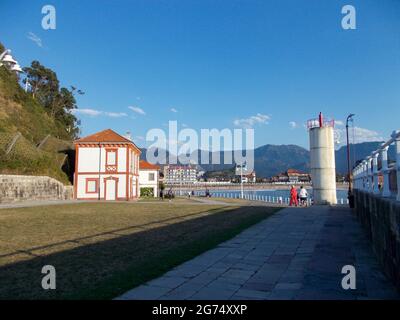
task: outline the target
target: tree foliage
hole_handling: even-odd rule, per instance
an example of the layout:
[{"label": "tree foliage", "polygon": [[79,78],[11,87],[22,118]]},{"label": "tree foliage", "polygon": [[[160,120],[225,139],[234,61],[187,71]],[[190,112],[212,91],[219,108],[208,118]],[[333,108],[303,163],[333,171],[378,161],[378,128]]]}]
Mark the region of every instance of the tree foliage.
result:
[{"label": "tree foliage", "polygon": [[72,110],[77,108],[75,94],[83,94],[83,92],[71,86],[71,90],[64,87],[60,88],[60,84],[56,74],[54,71],[42,65],[37,61],[33,61],[30,67],[25,67],[24,70],[26,77],[23,81],[24,83],[28,82],[32,95],[45,109],[49,115],[64,126],[66,130],[72,138],[76,137],[79,131],[77,126],[78,122],[76,117],[71,112]]}]

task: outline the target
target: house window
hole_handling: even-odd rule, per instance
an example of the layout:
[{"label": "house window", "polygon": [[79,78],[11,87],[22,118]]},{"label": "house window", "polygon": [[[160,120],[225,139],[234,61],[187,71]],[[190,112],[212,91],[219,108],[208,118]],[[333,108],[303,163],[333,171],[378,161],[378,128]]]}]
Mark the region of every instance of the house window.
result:
[{"label": "house window", "polygon": [[97,193],[98,191],[98,179],[88,178],[86,180],[86,193]]},{"label": "house window", "polygon": [[155,179],[155,174],[153,173],[149,173],[149,181],[154,181]]},{"label": "house window", "polygon": [[117,170],[117,160],[118,162],[117,155],[117,149],[106,149],[106,171],[109,172],[116,172]]},{"label": "house window", "polygon": [[116,165],[116,150],[107,150],[107,155],[106,164],[109,165]]},{"label": "house window", "polygon": [[135,164],[136,158],[134,152],[130,152],[131,157],[129,158],[131,159],[130,164],[130,172],[134,173],[135,172],[134,168],[135,170]]}]

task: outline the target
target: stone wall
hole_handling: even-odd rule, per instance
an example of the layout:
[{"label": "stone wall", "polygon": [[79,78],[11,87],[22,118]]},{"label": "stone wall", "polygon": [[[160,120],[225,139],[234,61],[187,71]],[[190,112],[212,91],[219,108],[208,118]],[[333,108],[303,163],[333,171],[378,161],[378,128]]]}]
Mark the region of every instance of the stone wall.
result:
[{"label": "stone wall", "polygon": [[400,291],[400,203],[392,199],[383,198],[361,191],[355,190],[355,210],[372,243],[373,249],[377,256],[387,275],[393,282]]},{"label": "stone wall", "polygon": [[52,178],[45,176],[33,176],[11,175],[0,175],[0,203],[7,203],[19,201],[34,200],[56,200],[73,199],[73,190],[72,186],[65,186],[60,182]]}]

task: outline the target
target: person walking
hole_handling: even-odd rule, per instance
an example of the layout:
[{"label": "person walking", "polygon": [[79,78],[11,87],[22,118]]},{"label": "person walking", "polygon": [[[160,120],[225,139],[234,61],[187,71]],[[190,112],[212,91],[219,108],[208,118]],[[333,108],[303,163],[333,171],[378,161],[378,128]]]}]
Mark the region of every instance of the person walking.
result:
[{"label": "person walking", "polygon": [[297,191],[294,185],[291,186],[290,195],[290,201],[289,206],[296,205],[294,206],[298,206],[298,201],[297,196],[298,198]]},{"label": "person walking", "polygon": [[307,201],[308,193],[306,189],[302,186],[301,185],[299,194],[300,200],[300,204],[306,206],[307,206]]}]

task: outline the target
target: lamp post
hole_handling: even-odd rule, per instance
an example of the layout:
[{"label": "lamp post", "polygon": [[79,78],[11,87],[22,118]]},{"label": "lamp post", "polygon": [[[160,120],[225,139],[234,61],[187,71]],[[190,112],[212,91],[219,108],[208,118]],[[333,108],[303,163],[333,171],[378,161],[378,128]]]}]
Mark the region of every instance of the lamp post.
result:
[{"label": "lamp post", "polygon": [[241,198],[242,200],[244,195],[243,188],[243,164],[242,162],[241,169],[241,174],[240,178],[241,180]]},{"label": "lamp post", "polygon": [[14,71],[18,73],[23,71],[22,69],[16,60],[12,57],[11,52],[11,50],[7,49],[2,53],[0,55],[0,66],[4,65],[10,69],[12,71]]},{"label": "lamp post", "polygon": [[354,196],[352,192],[352,180],[351,176],[350,159],[350,153],[349,134],[349,130],[348,132],[349,126],[349,121],[352,120],[355,115],[356,114],[349,114],[346,120],[346,128],[347,148],[347,157],[348,177],[348,184],[349,182],[348,189],[348,196],[349,204],[350,208],[354,208]]}]

